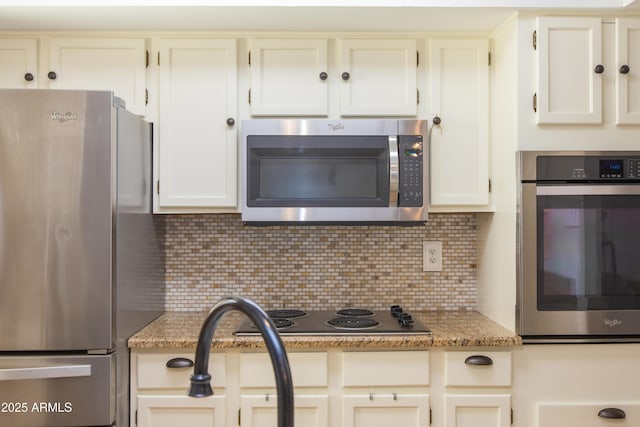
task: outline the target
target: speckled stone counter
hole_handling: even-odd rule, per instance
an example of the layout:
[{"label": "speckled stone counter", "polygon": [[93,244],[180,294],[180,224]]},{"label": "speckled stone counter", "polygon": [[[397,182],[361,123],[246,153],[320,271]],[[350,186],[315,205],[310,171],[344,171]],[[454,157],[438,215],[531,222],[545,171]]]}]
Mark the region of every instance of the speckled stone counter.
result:
[{"label": "speckled stone counter", "polygon": [[[432,335],[390,335],[306,336],[282,336],[286,349],[351,348],[364,348],[368,349],[450,347],[512,347],[521,345],[521,338],[513,332],[506,329],[477,312],[412,312],[413,316],[424,322],[432,331]],[[182,349],[195,348],[199,331],[207,313],[201,312],[166,312],[157,319],[129,339],[128,344],[131,349]],[[254,349],[265,348],[261,337],[235,337],[233,333],[242,315],[238,313],[231,313],[222,318],[212,344],[212,348],[221,349]]]}]

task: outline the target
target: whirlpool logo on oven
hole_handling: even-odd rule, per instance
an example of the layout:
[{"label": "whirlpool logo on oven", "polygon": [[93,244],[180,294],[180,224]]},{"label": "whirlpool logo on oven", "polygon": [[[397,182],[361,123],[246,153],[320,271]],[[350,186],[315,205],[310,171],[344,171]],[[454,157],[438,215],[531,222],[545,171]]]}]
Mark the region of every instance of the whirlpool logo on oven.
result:
[{"label": "whirlpool logo on oven", "polygon": [[61,123],[63,123],[69,121],[74,121],[78,119],[78,115],[70,112],[63,113],[54,111],[52,111],[49,116],[51,120],[57,121]]},{"label": "whirlpool logo on oven", "polygon": [[616,318],[612,319],[607,318],[603,319],[604,326],[605,325],[611,328],[622,325],[622,320]]}]

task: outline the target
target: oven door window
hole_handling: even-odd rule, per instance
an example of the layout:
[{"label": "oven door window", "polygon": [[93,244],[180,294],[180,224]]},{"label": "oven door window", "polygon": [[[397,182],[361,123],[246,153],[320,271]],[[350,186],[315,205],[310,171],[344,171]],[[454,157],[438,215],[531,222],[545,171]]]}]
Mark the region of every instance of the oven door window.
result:
[{"label": "oven door window", "polygon": [[389,137],[382,136],[248,136],[247,141],[247,205],[257,207],[389,207]]},{"label": "oven door window", "polygon": [[537,262],[538,278],[537,289],[539,310],[555,311],[588,310],[640,310],[640,196],[619,195],[541,196],[537,198]]}]

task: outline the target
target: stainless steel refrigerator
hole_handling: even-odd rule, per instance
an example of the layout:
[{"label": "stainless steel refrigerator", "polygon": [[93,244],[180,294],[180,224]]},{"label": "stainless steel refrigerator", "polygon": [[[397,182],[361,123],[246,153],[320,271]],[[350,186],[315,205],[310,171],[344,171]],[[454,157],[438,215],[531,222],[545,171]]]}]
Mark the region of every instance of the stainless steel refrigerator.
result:
[{"label": "stainless steel refrigerator", "polygon": [[163,259],[161,247],[162,225],[151,215],[151,125],[128,111],[121,100],[110,92],[26,89],[0,89],[0,427],[23,426],[128,426],[129,356],[126,341],[134,333],[161,313],[164,304]]}]

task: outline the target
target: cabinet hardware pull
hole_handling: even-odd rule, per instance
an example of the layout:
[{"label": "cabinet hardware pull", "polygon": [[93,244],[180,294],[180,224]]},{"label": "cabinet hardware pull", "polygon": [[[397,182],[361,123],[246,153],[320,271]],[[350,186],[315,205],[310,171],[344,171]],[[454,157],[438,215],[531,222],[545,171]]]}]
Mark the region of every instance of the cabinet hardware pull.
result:
[{"label": "cabinet hardware pull", "polygon": [[370,393],[369,396],[369,400],[372,401],[374,400],[374,396],[373,393]]},{"label": "cabinet hardware pull", "polygon": [[602,74],[605,70],[604,66],[600,64],[599,64],[594,68],[594,72],[597,74]]},{"label": "cabinet hardware pull", "polygon": [[629,66],[625,64],[620,67],[619,72],[622,74],[628,74],[630,72],[630,68]]},{"label": "cabinet hardware pull", "polygon": [[231,127],[232,126],[235,124],[235,120],[233,118],[229,118],[226,120],[226,124]]},{"label": "cabinet hardware pull", "polygon": [[51,80],[55,80],[57,79],[57,75],[54,71],[50,71],[47,75],[47,77]]},{"label": "cabinet hardware pull", "polygon": [[602,408],[598,413],[598,417],[602,418],[611,419],[622,419],[626,418],[626,414],[625,413],[622,409],[616,408]]},{"label": "cabinet hardware pull", "polygon": [[179,358],[173,358],[166,362],[166,367],[169,368],[184,368],[193,367],[195,363],[191,360],[187,358],[177,357]]},{"label": "cabinet hardware pull", "polygon": [[466,358],[464,363],[469,366],[486,366],[493,365],[493,361],[490,357],[482,355],[473,355]]},{"label": "cabinet hardware pull", "polygon": [[320,80],[324,81],[327,80],[328,76],[329,75],[325,72],[321,72],[319,75]]},{"label": "cabinet hardware pull", "polygon": [[269,394],[265,394],[265,402],[269,402],[270,401],[270,397]]},{"label": "cabinet hardware pull", "polygon": [[26,73],[24,76],[24,78],[25,80],[30,82],[34,80],[34,77],[32,73]]},{"label": "cabinet hardware pull", "polygon": [[393,400],[393,401],[397,401],[398,400],[397,395],[395,392],[393,394],[392,392]]},{"label": "cabinet hardware pull", "polygon": [[343,72],[341,75],[342,80],[347,81],[350,79],[350,74],[347,72]]}]

